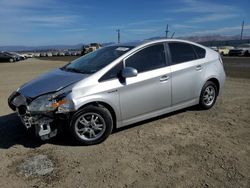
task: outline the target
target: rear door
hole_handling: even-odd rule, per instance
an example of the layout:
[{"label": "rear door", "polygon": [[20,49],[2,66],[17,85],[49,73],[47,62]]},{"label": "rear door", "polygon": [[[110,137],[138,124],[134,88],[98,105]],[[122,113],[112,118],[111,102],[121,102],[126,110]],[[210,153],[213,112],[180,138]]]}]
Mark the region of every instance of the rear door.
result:
[{"label": "rear door", "polygon": [[172,83],[172,106],[176,105],[196,99],[199,97],[200,91],[203,83],[204,67],[203,59],[205,56],[205,50],[199,47],[188,43],[180,42],[169,42],[168,44],[170,57],[171,61]]},{"label": "rear door", "polygon": [[137,77],[127,78],[124,86],[119,89],[120,101],[121,113],[123,121],[123,124],[128,124],[134,121],[143,119],[143,116],[149,113],[153,113],[154,112],[171,106],[171,76],[170,67],[167,65],[165,53],[165,47],[164,43],[159,43],[144,48],[129,57],[125,59],[125,67],[132,67],[137,69],[138,73]]}]

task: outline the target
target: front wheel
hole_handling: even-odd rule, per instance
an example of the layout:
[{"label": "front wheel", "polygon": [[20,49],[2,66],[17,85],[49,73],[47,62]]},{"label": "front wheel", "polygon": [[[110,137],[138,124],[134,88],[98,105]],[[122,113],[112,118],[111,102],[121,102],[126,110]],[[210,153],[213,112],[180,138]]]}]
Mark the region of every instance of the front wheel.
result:
[{"label": "front wheel", "polygon": [[92,105],[86,107],[82,109],[74,115],[73,116],[70,125],[72,134],[81,144],[86,145],[92,145],[97,144],[102,142],[111,134],[113,127],[113,122],[112,117],[110,113],[106,108],[97,106],[92,106]]},{"label": "front wheel", "polygon": [[200,109],[210,109],[215,103],[217,98],[218,92],[218,91],[217,87],[215,83],[210,81],[207,81],[203,87],[201,92],[199,105]]},{"label": "front wheel", "polygon": [[9,61],[11,63],[15,62],[14,61],[14,59],[10,58]]}]

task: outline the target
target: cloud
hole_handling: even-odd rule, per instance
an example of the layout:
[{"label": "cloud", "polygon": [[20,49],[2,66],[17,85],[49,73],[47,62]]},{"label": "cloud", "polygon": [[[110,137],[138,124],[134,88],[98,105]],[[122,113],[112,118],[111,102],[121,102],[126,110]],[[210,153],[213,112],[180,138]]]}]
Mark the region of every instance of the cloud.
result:
[{"label": "cloud", "polygon": [[184,24],[173,24],[171,27],[175,29],[196,29],[199,27],[196,26]]},{"label": "cloud", "polygon": [[22,21],[27,22],[32,24],[41,25],[51,25],[57,26],[64,25],[68,23],[74,23],[77,18],[78,17],[74,15],[56,16],[47,16],[44,15],[40,16],[34,16],[24,17],[23,16]]},{"label": "cloud", "polygon": [[177,13],[192,13],[192,14],[196,13],[200,15],[199,17],[195,17],[193,18],[189,21],[188,22],[192,23],[211,22],[226,20],[237,17],[240,15],[240,11],[237,7],[233,6],[215,3],[213,2],[193,0],[182,0],[186,7],[173,10],[172,12]]},{"label": "cloud", "polygon": [[204,22],[219,21],[226,20],[232,18],[238,17],[240,15],[236,14],[212,14],[212,15],[211,14],[203,16],[195,18],[194,18],[187,22],[194,23],[200,23]]},{"label": "cloud", "polygon": [[127,24],[112,25],[104,27],[106,29],[129,29],[133,27],[140,26],[140,27],[149,25],[151,26],[152,24],[165,22],[173,20],[172,18],[164,18],[162,19],[153,19],[143,20],[131,22],[125,23]]},{"label": "cloud", "polygon": [[132,32],[136,34],[148,34],[159,31],[163,28],[134,28],[132,29],[125,29],[125,31]]},{"label": "cloud", "polygon": [[126,25],[129,25],[131,26],[136,25],[145,25],[155,23],[159,23],[173,20],[170,18],[165,18],[163,19],[152,19],[139,21],[135,22],[131,22]]},{"label": "cloud", "polygon": [[65,29],[61,31],[63,32],[80,32],[88,30],[85,28],[77,28],[75,29]]},{"label": "cloud", "polygon": [[[82,15],[78,17],[78,11],[73,11],[76,9],[70,9],[76,4],[69,4],[56,0],[53,1],[47,0],[1,0],[0,13],[1,18],[0,20],[0,24],[10,24],[14,29],[16,25],[18,26],[22,25],[24,27],[33,27],[33,28],[37,26],[42,27],[55,27],[66,26],[69,24],[77,23],[81,16],[81,20],[85,18]],[[83,7],[88,8],[90,7],[88,6],[81,5],[77,8],[82,10]]]},{"label": "cloud", "polygon": [[[193,32],[193,34],[201,35],[212,34],[235,34],[236,32],[240,33],[241,27],[242,26],[233,26],[231,27],[224,27],[222,28],[205,30]],[[246,33],[250,34],[250,25],[245,25],[244,28],[244,32],[246,35]]]},{"label": "cloud", "polygon": [[234,6],[231,6],[222,4],[207,2],[209,1],[203,2],[205,1],[191,0],[183,0],[183,3],[185,3],[185,8],[181,8],[173,10],[173,12],[177,12],[179,13],[184,12],[201,13],[211,13],[228,12],[234,12],[238,10],[239,9]]}]

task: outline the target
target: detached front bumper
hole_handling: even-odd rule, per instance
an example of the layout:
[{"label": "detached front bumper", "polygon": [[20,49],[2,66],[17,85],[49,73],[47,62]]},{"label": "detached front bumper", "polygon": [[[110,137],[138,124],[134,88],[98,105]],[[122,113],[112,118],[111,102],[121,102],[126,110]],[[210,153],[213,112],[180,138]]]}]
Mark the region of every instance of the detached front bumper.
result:
[{"label": "detached front bumper", "polygon": [[9,97],[8,101],[9,107],[14,111],[16,111],[22,122],[27,129],[34,128],[35,132],[35,134],[41,138],[43,140],[47,140],[57,135],[59,127],[58,125],[65,122],[68,122],[68,115],[66,114],[57,114],[54,112],[32,112],[28,111],[27,107],[32,100],[32,99],[25,97],[19,93],[15,92]]}]

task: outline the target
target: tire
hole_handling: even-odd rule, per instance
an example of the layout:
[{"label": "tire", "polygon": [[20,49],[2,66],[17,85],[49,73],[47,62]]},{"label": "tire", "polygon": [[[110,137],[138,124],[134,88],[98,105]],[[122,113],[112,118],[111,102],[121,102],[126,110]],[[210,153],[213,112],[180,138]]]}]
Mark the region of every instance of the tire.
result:
[{"label": "tire", "polygon": [[14,61],[14,59],[10,58],[9,61],[11,63],[15,62]]},{"label": "tire", "polygon": [[110,113],[106,108],[97,106],[92,106],[92,105],[84,108],[75,113],[72,118],[70,122],[70,128],[71,132],[75,139],[83,145],[93,145],[98,144],[102,142],[107,139],[107,137],[111,134],[113,127],[113,121],[112,117]]},{"label": "tire", "polygon": [[218,94],[218,89],[215,83],[211,81],[207,81],[203,87],[201,91],[199,104],[199,108],[202,110],[206,110],[212,108],[216,101]]}]

